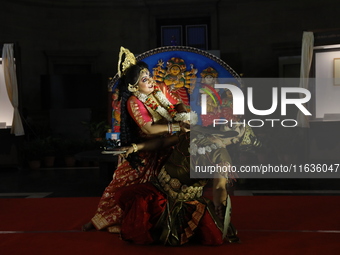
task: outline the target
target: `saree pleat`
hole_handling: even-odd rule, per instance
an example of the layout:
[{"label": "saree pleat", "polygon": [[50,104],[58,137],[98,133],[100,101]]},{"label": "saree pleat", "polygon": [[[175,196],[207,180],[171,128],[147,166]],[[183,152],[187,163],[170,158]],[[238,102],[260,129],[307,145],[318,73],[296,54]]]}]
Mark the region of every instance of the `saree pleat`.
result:
[{"label": "saree pleat", "polygon": [[[117,191],[116,198],[120,207],[123,211],[123,218],[121,228],[121,239],[139,244],[143,244],[160,243],[165,245],[176,246],[182,245],[191,241],[195,241],[205,245],[219,245],[224,242],[223,233],[224,226],[222,221],[217,217],[214,205],[212,201],[202,196],[203,187],[207,184],[207,180],[190,178],[190,162],[191,158],[188,148],[191,136],[187,133],[179,136],[179,143],[174,146],[172,153],[155,178],[151,178],[149,183],[131,185]],[[222,158],[218,153],[211,156]]]},{"label": "saree pleat", "polygon": [[122,158],[114,173],[113,178],[109,185],[106,187],[100,200],[95,214],[91,220],[96,229],[99,230],[106,229],[111,232],[119,232],[119,228],[116,226],[121,224],[122,216],[122,209],[117,203],[115,196],[118,189],[135,184],[148,182],[154,176],[159,172],[159,170],[170,153],[170,149],[157,152],[150,153],[144,152],[140,155],[143,159],[144,167],[139,167],[138,171],[130,166],[129,162],[123,159]]},{"label": "saree pleat", "polygon": [[121,189],[117,192],[116,196],[118,203],[124,212],[121,227],[121,236],[123,240],[129,241],[138,244],[142,244],[161,243],[165,245],[178,246],[186,243],[196,236],[198,236],[197,241],[207,245],[220,245],[223,241],[220,221],[217,224],[217,218],[206,209],[208,207],[206,199],[202,199],[189,201],[173,201],[160,191],[151,183],[145,183],[131,186]]}]

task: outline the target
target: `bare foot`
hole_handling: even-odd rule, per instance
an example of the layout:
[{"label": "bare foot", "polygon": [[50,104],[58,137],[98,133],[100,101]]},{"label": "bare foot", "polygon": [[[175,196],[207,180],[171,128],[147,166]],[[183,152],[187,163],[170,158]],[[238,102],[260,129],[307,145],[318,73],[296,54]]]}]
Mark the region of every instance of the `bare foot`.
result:
[{"label": "bare foot", "polygon": [[93,226],[92,222],[89,222],[85,224],[82,226],[82,231],[89,231],[95,229],[94,224]]}]

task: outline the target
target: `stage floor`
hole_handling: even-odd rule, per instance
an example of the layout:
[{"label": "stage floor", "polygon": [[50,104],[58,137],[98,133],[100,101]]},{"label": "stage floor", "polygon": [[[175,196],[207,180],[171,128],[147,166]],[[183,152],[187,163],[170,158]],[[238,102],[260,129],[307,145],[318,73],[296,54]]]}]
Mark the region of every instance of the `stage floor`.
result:
[{"label": "stage floor", "polygon": [[[129,244],[120,240],[119,235],[100,231],[82,232],[80,227],[92,217],[96,209],[100,196],[112,177],[112,172],[106,171],[98,167],[77,167],[75,168],[44,168],[32,171],[28,169],[6,168],[0,170],[0,255],[7,255],[32,254],[36,255],[101,254],[186,254],[205,255],[210,253],[219,254],[273,254],[277,255],[298,254],[339,254],[340,222],[340,187],[337,179],[240,179],[230,188],[233,210],[232,221],[238,230],[241,244],[226,244],[216,247],[209,247],[190,244],[182,247],[142,246]],[[209,195],[209,186],[206,193]]]},{"label": "stage floor", "polygon": [[235,244],[226,243],[221,246],[204,246],[197,244],[190,244],[179,247],[167,247],[160,245],[133,245],[120,240],[119,235],[101,231],[81,232],[81,226],[90,219],[96,208],[99,197],[55,198],[6,198],[0,199],[0,213],[1,217],[0,230],[0,254],[5,255],[33,254],[38,255],[59,255],[80,254],[84,255],[117,254],[164,254],[193,254],[197,255],[218,254],[257,254],[261,255],[320,254],[331,255],[339,254],[340,244],[340,196],[232,196],[232,203],[233,210],[232,221],[238,230],[241,243]]}]

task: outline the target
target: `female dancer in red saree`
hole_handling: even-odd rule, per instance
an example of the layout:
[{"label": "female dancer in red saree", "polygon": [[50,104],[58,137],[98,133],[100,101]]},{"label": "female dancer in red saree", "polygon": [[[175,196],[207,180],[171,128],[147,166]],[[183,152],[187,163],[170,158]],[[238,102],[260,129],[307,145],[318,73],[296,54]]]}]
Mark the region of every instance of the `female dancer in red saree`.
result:
[{"label": "female dancer in red saree", "polygon": [[[150,76],[147,66],[144,62],[136,62],[134,55],[127,49],[122,47],[119,55],[118,72],[120,78],[118,86],[121,103],[121,109],[120,138],[122,146],[135,144],[148,139],[156,137],[167,136],[181,129],[180,124],[189,119],[189,114],[182,103],[171,94],[163,91],[158,87]],[[148,182],[154,176],[158,174],[164,161],[170,153],[171,148],[151,152],[137,152],[137,150],[126,159],[120,156],[117,168],[114,173],[113,179],[104,192],[101,198],[96,212],[91,221],[83,226],[84,232],[93,228],[100,230],[104,229],[117,234],[120,230],[120,226],[122,215],[122,211],[115,198],[116,191],[123,187],[135,184]]]}]

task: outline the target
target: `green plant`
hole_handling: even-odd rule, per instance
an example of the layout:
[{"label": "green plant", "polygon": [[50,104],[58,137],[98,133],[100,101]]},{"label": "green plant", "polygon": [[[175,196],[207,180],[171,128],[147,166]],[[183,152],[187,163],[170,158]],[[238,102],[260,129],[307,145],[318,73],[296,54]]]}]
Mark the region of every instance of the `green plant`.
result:
[{"label": "green plant", "polygon": [[90,133],[91,138],[95,139],[98,138],[104,138],[107,131],[110,127],[105,120],[100,122],[82,122],[88,129]]}]

